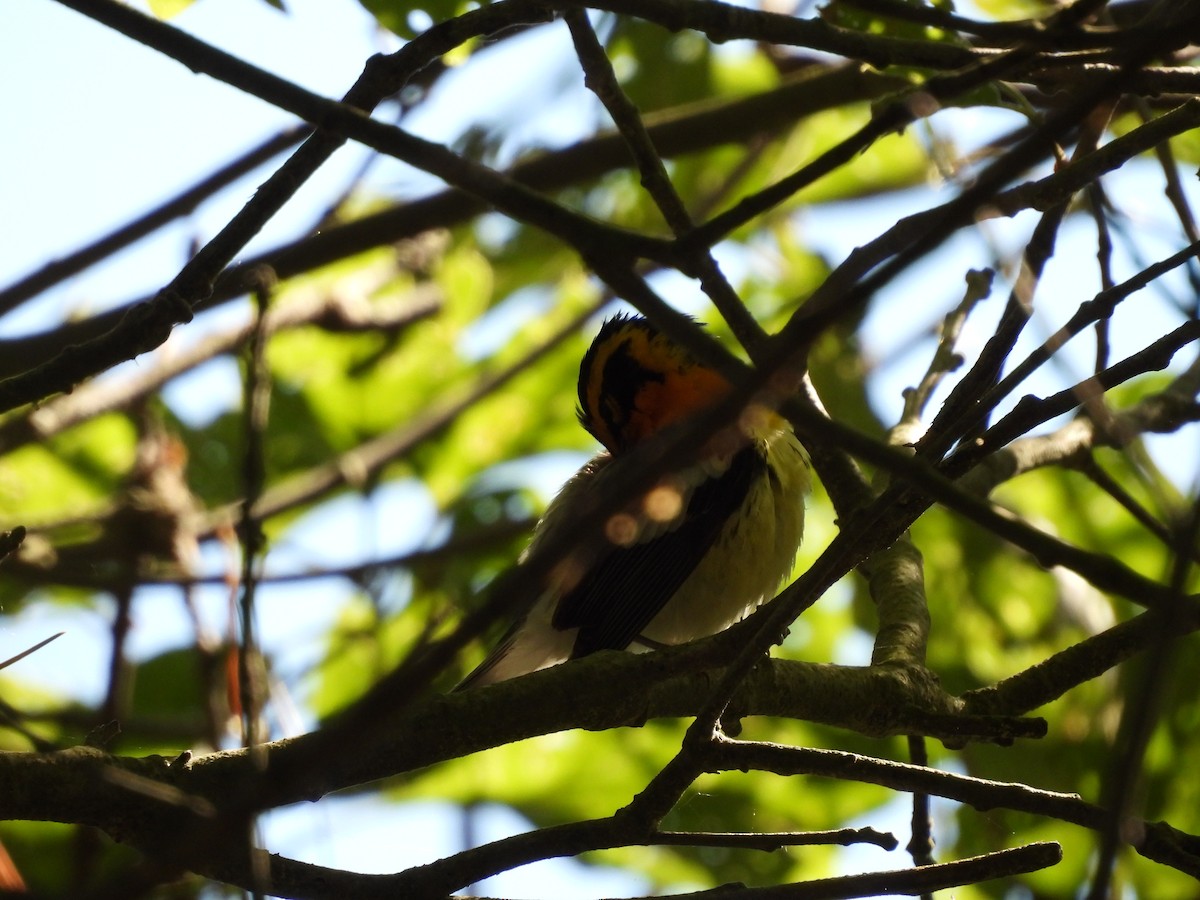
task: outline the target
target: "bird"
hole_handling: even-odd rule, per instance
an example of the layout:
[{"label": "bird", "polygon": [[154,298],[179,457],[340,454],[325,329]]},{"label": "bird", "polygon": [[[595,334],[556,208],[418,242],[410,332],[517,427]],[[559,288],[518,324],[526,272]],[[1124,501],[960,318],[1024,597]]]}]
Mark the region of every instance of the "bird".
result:
[{"label": "bird", "polygon": [[[754,404],[741,415],[733,437],[713,437],[692,457],[606,520],[603,540],[592,542],[591,551],[551,562],[545,585],[491,653],[454,690],[458,691],[492,684],[606,649],[644,651],[687,642],[723,631],[773,596],[792,571],[804,528],[804,498],[810,488],[809,456],[782,415]],[[548,552],[545,548],[595,499],[604,497],[642,461],[635,451],[652,437],[687,427],[692,418],[729,395],[731,382],[639,315],[621,313],[605,321],[581,361],[577,387],[579,423],[605,447],[568,480],[542,516],[518,565],[526,565]]]}]

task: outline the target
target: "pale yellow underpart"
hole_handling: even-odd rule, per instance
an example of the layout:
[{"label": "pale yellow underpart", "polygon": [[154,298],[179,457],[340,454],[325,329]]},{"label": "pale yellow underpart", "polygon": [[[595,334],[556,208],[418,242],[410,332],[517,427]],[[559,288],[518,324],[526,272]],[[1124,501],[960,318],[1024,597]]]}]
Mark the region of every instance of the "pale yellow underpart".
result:
[{"label": "pale yellow underpart", "polygon": [[[650,644],[679,644],[714,634],[732,625],[775,594],[791,573],[804,528],[804,499],[810,487],[808,455],[785,422],[773,413],[743,423],[768,461],[768,475],[755,479],[738,513],[732,516],[700,564],[640,635]],[[570,657],[578,629],[560,631],[551,625],[558,598],[586,572],[587,562],[563,563],[553,580],[558,583],[542,595],[519,627],[469,681],[472,686],[496,682],[561,663]],[[607,454],[600,454],[569,480],[548,508],[523,558],[536,553],[547,537],[579,507],[579,497],[603,489],[620,474]],[[654,511],[632,524],[640,541],[676,527],[678,521],[655,521]],[[699,482],[714,475],[711,463],[675,477],[682,490],[689,492]],[[630,523],[624,522],[617,532],[624,533]]]}]

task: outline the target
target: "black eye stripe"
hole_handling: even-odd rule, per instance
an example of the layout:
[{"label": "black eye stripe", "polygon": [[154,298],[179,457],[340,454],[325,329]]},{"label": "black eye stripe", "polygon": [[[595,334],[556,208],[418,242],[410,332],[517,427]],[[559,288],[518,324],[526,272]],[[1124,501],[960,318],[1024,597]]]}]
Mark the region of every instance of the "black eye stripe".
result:
[{"label": "black eye stripe", "polygon": [[612,451],[628,445],[633,438],[626,433],[639,389],[650,381],[665,382],[664,370],[660,368],[646,368],[646,364],[659,367],[668,361],[664,356],[673,356],[669,347],[664,347],[657,331],[642,317],[619,314],[605,321],[581,361],[577,389],[579,403],[578,416],[581,425]]},{"label": "black eye stripe", "polygon": [[601,375],[600,395],[603,399],[599,413],[612,434],[620,437],[635,405],[634,401],[639,390],[649,381],[665,382],[663,373],[642,366],[630,353],[631,340],[626,339],[617,346],[606,361]]}]

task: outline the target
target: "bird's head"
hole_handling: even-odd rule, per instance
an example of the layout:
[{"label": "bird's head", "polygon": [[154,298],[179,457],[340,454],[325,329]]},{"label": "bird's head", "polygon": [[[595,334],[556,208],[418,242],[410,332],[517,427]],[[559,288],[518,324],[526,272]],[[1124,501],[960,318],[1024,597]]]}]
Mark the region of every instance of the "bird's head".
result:
[{"label": "bird's head", "polygon": [[661,333],[647,320],[638,316],[618,315],[605,322],[581,362],[578,386],[580,423],[614,455],[626,450],[663,428],[714,404],[728,393],[730,385],[721,375],[698,361],[685,349]]}]

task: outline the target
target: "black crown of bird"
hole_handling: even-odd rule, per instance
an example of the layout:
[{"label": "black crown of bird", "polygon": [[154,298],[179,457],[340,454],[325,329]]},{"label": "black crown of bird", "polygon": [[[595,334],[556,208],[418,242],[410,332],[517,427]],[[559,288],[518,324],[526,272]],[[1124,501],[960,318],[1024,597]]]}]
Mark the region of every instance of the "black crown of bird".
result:
[{"label": "black crown of bird", "polygon": [[[810,484],[807,454],[784,419],[772,411],[755,406],[739,419],[740,441],[709,441],[692,461],[670,473],[606,523],[603,549],[590,556],[586,566],[555,565],[545,585],[497,646],[455,690],[495,683],[605,649],[648,649],[687,642],[722,631],[774,595],[791,573],[804,526],[804,497]],[[622,466],[641,464],[632,450],[664,429],[679,427],[729,394],[730,383],[640,316],[617,315],[604,323],[581,362],[578,386],[580,423],[605,447],[565,484],[538,524],[521,562],[535,558],[593,497],[606,495],[621,478]]]}]

